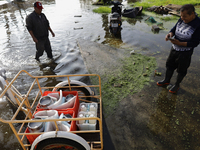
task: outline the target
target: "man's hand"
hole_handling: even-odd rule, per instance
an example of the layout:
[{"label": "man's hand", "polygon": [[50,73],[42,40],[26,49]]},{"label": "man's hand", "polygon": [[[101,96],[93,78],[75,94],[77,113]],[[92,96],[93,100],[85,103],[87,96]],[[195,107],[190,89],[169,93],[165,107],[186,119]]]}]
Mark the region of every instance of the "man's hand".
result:
[{"label": "man's hand", "polygon": [[50,33],[51,31],[52,37],[55,37],[55,35],[53,31],[49,25],[48,31],[49,29]]},{"label": "man's hand", "polygon": [[168,41],[170,37],[171,38],[175,35],[171,32],[169,33],[165,36],[165,40]]},{"label": "man's hand", "polygon": [[172,44],[179,45],[180,41],[176,39],[169,39]]},{"label": "man's hand", "polygon": [[186,47],[187,46],[187,42],[180,42],[179,40],[175,39],[171,39],[171,41],[170,39],[171,43],[179,46],[183,46]]},{"label": "man's hand", "polygon": [[52,37],[55,37],[55,35],[53,31],[50,33],[52,33]]},{"label": "man's hand", "polygon": [[32,31],[30,30],[29,32],[34,42],[37,43],[38,42],[37,37],[36,39]]},{"label": "man's hand", "polygon": [[38,43],[38,42],[37,38],[33,37],[33,41],[36,43]]}]

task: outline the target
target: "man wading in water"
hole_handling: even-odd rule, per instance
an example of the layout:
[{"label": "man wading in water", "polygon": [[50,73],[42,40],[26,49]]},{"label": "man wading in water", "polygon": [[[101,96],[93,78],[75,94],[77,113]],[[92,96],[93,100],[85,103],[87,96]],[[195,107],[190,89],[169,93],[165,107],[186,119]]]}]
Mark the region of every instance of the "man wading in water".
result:
[{"label": "man wading in water", "polygon": [[166,63],[166,69],[165,79],[161,81],[158,81],[157,84],[159,86],[163,86],[168,85],[173,74],[175,69],[177,69],[177,74],[178,72],[176,83],[169,90],[169,92],[174,93],[178,91],[181,82],[186,75],[187,74],[187,70],[190,65],[191,61],[191,57],[193,53],[194,48],[198,46],[200,41],[200,20],[196,15],[194,6],[190,4],[186,4],[181,7],[180,11],[181,17],[176,24],[166,36],[165,39],[166,41],[170,40],[172,44],[172,47]]},{"label": "man wading in water", "polygon": [[49,22],[46,17],[42,12],[42,10],[43,8],[41,3],[39,2],[35,2],[34,5],[34,11],[26,17],[26,26],[32,38],[36,45],[36,52],[35,59],[40,62],[39,57],[43,55],[44,49],[47,54],[47,57],[52,60],[53,60],[53,58],[51,46],[48,36],[49,36],[49,30],[54,38],[55,35],[51,28],[49,24]]}]

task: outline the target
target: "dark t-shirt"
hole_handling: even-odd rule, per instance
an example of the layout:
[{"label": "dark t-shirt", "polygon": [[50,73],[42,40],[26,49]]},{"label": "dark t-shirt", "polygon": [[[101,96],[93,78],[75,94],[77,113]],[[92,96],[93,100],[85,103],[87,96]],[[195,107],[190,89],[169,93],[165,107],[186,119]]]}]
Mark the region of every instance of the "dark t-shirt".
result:
[{"label": "dark t-shirt", "polygon": [[42,13],[39,15],[34,11],[26,17],[26,26],[28,30],[28,31],[32,31],[34,35],[38,40],[41,39],[48,37],[49,33],[48,30],[49,26],[49,22],[44,14]]}]

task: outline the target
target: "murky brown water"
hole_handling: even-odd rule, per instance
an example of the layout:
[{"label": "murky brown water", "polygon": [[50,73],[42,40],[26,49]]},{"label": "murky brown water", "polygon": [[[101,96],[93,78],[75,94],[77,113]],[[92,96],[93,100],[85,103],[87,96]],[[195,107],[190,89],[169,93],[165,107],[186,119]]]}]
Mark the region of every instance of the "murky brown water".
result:
[{"label": "murky brown water", "polygon": [[[169,29],[174,26],[175,21],[169,22],[164,22],[165,30],[161,30],[158,34],[154,34],[151,30],[151,26],[144,21],[150,14],[143,15],[141,19],[131,19],[123,18],[121,37],[117,38],[113,37],[108,28],[109,22],[109,14],[96,14],[91,11],[98,6],[92,6],[92,0],[53,0],[43,1],[44,12],[49,20],[52,28],[56,35],[54,38],[50,36],[53,52],[62,54],[60,58],[53,64],[46,66],[40,66],[34,61],[35,49],[33,41],[25,27],[25,16],[33,11],[33,4],[34,0],[29,1],[8,3],[0,6],[0,65],[7,70],[8,81],[12,79],[19,70],[25,69],[33,75],[62,74],[82,74],[87,73],[77,43],[77,39],[81,38],[89,41],[93,41],[104,44],[114,46],[118,48],[133,49],[137,52],[155,56],[157,59],[159,72],[164,72],[165,61],[171,45],[163,40]],[[136,135],[132,135],[137,143],[134,149],[175,149],[179,150],[186,149],[196,149],[200,148],[198,142],[200,138],[199,131],[199,100],[200,96],[199,89],[199,84],[200,46],[194,52],[192,63],[187,76],[182,83],[182,87],[177,96],[172,96],[168,95],[165,89],[159,88],[153,84],[144,91],[149,97],[149,101],[145,101],[149,106],[145,124],[145,130],[140,132],[140,127],[132,125],[143,120],[139,119],[128,124],[134,128],[130,131]],[[8,150],[21,149],[11,130],[7,125],[0,123],[0,143],[1,149]],[[11,111],[6,103],[1,103],[0,118],[8,118],[12,116]],[[24,80],[20,78],[16,88],[25,89],[21,84],[26,85]],[[123,146],[117,139],[113,138],[113,143],[117,149]],[[137,140],[135,136],[143,134],[147,142]],[[132,149],[133,147],[128,140],[125,142],[128,149]],[[44,84],[54,83],[58,81],[44,81]],[[154,17],[160,22],[158,15]],[[156,81],[163,77],[155,77]],[[46,55],[45,54],[42,61],[45,61]],[[148,140],[148,137],[151,137],[152,141]],[[111,134],[115,135],[114,129]],[[147,144],[142,148],[139,146]],[[172,81],[175,82],[175,77]],[[135,108],[137,105],[133,105]]]}]

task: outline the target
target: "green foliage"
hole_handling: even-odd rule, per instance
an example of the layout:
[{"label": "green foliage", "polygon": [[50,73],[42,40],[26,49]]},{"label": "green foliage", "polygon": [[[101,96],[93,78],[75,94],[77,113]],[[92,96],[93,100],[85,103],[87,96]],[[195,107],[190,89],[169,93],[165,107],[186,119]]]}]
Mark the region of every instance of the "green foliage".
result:
[{"label": "green foliage", "polygon": [[154,6],[159,6],[163,5],[164,6],[170,4],[175,4],[179,5],[190,4],[196,5],[200,4],[200,1],[198,0],[144,0],[141,2],[137,2],[136,1],[135,6],[143,6],[144,9]]},{"label": "green foliage", "polygon": [[103,6],[95,9],[93,9],[93,12],[98,13],[111,13],[111,8],[109,7]]},{"label": "green foliage", "polygon": [[198,15],[199,17],[200,15],[200,6],[195,6],[195,11]]},{"label": "green foliage", "polygon": [[134,6],[135,7],[139,6],[143,6],[143,9],[146,10],[148,8],[153,6],[151,3],[147,2],[136,2]]},{"label": "green foliage", "polygon": [[169,16],[165,17],[161,17],[160,19],[165,21],[174,20],[178,20],[179,17],[175,16]]}]

